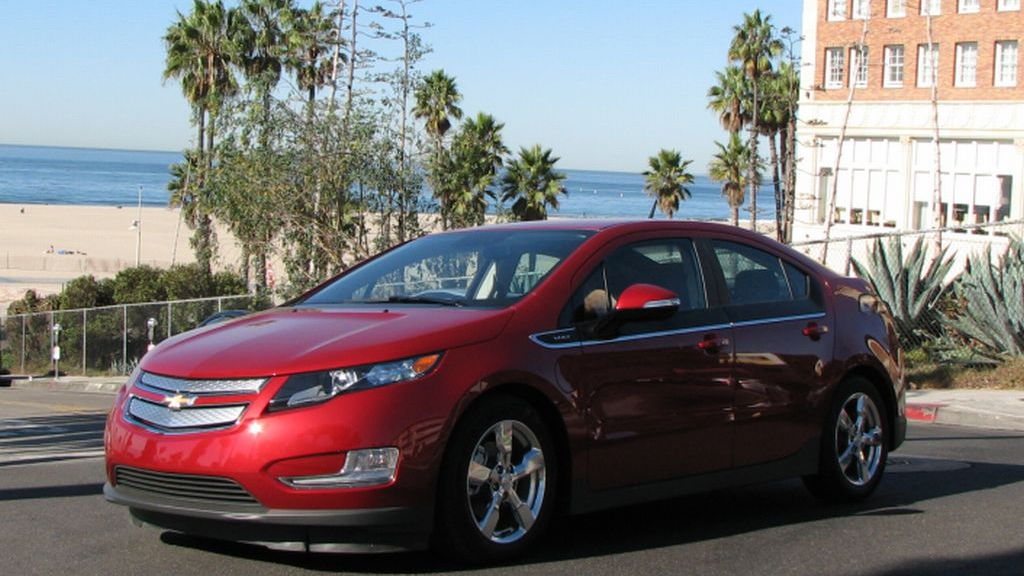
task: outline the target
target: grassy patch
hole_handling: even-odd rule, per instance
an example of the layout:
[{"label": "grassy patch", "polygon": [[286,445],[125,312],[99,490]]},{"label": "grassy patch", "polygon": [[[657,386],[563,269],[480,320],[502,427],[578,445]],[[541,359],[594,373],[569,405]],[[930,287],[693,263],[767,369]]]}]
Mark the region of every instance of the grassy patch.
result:
[{"label": "grassy patch", "polygon": [[914,362],[908,361],[907,378],[913,389],[949,389],[953,388],[970,389],[1009,389],[1024,390],[1024,359],[1019,358],[1007,361],[994,367],[982,367],[944,363],[925,362]]}]

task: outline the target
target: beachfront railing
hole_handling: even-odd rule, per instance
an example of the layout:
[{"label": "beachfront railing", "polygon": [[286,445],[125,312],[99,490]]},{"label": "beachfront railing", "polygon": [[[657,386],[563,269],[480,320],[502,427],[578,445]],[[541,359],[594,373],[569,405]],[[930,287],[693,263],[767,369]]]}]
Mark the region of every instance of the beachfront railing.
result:
[{"label": "beachfront railing", "polygon": [[86,375],[107,375],[128,374],[150,347],[174,335],[194,328],[204,319],[217,312],[232,309],[252,311],[268,307],[267,299],[249,295],[230,296],[144,303],[0,316],[0,369],[16,374],[31,375],[67,374]]}]

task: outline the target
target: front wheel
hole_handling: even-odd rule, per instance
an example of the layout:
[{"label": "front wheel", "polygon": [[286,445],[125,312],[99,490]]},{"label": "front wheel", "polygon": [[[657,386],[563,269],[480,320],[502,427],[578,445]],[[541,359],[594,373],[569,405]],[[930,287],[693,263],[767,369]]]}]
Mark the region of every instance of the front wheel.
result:
[{"label": "front wheel", "polygon": [[873,385],[865,379],[856,376],[840,384],[834,403],[822,434],[822,442],[818,475],[804,477],[804,483],[813,494],[821,499],[833,501],[856,501],[867,497],[876,489],[883,475],[887,460],[887,446],[888,434],[885,407]]},{"label": "front wheel", "polygon": [[468,414],[456,429],[441,471],[437,517],[437,539],[442,551],[458,560],[471,563],[504,561],[520,554],[544,531],[552,513],[557,473],[554,448],[547,427],[530,405],[515,397],[495,396],[484,400]]}]

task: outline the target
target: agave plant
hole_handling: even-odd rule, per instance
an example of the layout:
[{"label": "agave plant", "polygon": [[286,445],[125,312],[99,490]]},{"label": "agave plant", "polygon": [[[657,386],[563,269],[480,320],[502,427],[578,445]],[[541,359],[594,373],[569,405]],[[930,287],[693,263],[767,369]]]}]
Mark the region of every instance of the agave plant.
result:
[{"label": "agave plant", "polygon": [[854,259],[852,263],[857,275],[869,282],[881,300],[885,302],[894,318],[902,346],[909,347],[920,344],[923,339],[929,339],[941,333],[941,314],[936,305],[949,290],[952,281],[945,281],[954,260],[947,256],[947,249],[943,248],[934,258],[929,257],[927,250],[923,246],[923,239],[919,238],[905,255],[899,238],[890,238],[887,244],[880,239],[876,240],[866,264]]},{"label": "agave plant", "polygon": [[1024,356],[1024,243],[1019,239],[1012,239],[1007,250],[997,262],[993,261],[990,246],[984,253],[971,257],[968,261],[967,268],[955,284],[955,293],[961,304],[960,313],[948,319],[948,323],[963,336],[997,354],[1016,356]]}]

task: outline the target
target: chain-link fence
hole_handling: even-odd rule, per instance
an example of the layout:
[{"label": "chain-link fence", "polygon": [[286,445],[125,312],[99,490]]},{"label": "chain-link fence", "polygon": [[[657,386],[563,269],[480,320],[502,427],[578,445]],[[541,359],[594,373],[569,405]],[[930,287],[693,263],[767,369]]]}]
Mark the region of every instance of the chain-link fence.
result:
[{"label": "chain-link fence", "polygon": [[968,364],[993,364],[1006,357],[1024,355],[1024,248],[1019,239],[1024,238],[1024,219],[1000,222],[915,231],[894,231],[794,243],[793,247],[842,274],[860,276],[871,283],[894,316],[901,341],[912,361]]},{"label": "chain-link fence", "polygon": [[249,295],[232,296],[134,304],[0,316],[0,368],[16,374],[51,374],[58,370],[60,374],[93,375],[128,374],[150,346],[176,334],[192,329],[212,314],[226,310],[254,311],[269,306],[265,299]]}]

